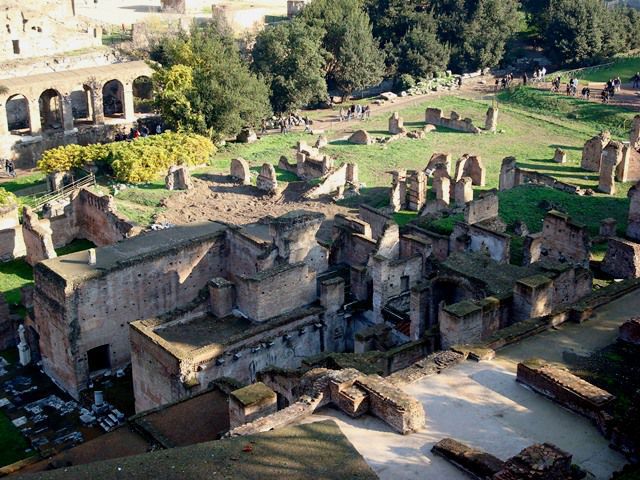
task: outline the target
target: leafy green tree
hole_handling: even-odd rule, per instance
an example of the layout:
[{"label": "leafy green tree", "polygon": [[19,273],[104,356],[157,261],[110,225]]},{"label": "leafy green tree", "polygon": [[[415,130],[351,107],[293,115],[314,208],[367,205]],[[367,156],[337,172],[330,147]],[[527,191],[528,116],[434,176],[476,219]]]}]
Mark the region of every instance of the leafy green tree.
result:
[{"label": "leafy green tree", "polygon": [[343,96],[348,98],[354,91],[361,90],[378,84],[382,81],[384,70],[384,56],[372,34],[371,27],[368,17],[363,11],[358,11],[347,19],[345,36],[338,54],[338,66],[334,73],[336,86]]},{"label": "leafy green tree", "polygon": [[[244,126],[257,126],[264,117],[270,116],[269,91],[266,82],[251,72],[248,66],[241,58],[233,37],[217,24],[200,26],[194,24],[189,32],[163,40],[151,57],[161,62],[162,66],[157,68],[153,79],[157,97],[156,105],[163,112],[168,112],[172,109],[176,110],[174,114],[169,113],[169,123],[172,127],[220,138],[236,135]],[[188,68],[175,70],[178,65]]]},{"label": "leafy green tree", "polygon": [[434,24],[424,26],[420,25],[410,28],[403,37],[398,46],[398,61],[397,70],[399,74],[409,74],[418,78],[426,78],[439,71],[446,70],[449,60],[449,52],[448,48],[439,42]]},{"label": "leafy green tree", "polygon": [[605,31],[608,27],[607,22],[609,15],[608,9],[601,0],[554,0],[550,6],[545,34],[547,54],[556,61],[564,64],[573,65],[588,63],[605,54],[606,35]]},{"label": "leafy green tree", "polygon": [[325,71],[328,82],[333,85],[345,96],[350,95],[353,91],[373,86],[381,80],[384,72],[384,57],[377,41],[373,36],[370,20],[363,8],[363,0],[315,0],[304,8],[300,18],[307,26],[320,29],[324,32],[322,40],[323,54],[325,61]]},{"label": "leafy green tree", "polygon": [[322,52],[322,31],[317,28],[310,28],[301,22],[294,19],[294,21],[266,28],[257,36],[255,45],[252,52],[253,70],[261,75],[269,82],[271,91],[270,96],[271,106],[276,113],[283,113],[297,110],[317,99],[325,99],[327,95],[327,88],[324,70],[324,58]]}]

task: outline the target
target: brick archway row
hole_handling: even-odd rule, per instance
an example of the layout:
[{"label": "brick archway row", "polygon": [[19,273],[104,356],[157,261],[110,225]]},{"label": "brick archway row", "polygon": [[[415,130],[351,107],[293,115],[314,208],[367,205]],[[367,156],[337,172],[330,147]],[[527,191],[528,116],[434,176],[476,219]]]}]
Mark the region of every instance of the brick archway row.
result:
[{"label": "brick archway row", "polygon": [[123,118],[128,121],[134,120],[133,82],[140,77],[150,77],[153,71],[145,62],[137,61],[110,65],[28,76],[0,80],[0,84],[6,87],[8,91],[0,96],[0,135],[5,135],[9,133],[6,108],[7,103],[11,98],[19,95],[24,97],[28,104],[28,112],[31,135],[38,135],[42,132],[41,124],[40,97],[44,92],[53,91],[57,92],[61,106],[62,124],[66,132],[74,129],[74,120],[72,107],[71,94],[79,88],[83,88],[88,92],[93,124],[99,125],[104,123],[105,117],[103,109],[103,86],[113,80],[117,80],[122,86]]}]

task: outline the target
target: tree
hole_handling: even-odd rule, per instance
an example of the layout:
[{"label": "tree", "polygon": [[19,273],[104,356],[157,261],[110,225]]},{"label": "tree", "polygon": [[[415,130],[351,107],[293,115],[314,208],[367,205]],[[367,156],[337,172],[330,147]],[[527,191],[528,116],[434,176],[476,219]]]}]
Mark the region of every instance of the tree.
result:
[{"label": "tree", "polygon": [[162,41],[152,57],[161,62],[162,66],[157,68],[153,78],[157,99],[156,103],[161,112],[168,112],[169,126],[218,138],[237,135],[244,126],[257,126],[263,118],[271,115],[268,88],[264,80],[251,73],[248,66],[241,58],[233,38],[217,24],[200,26],[194,24],[189,32]]},{"label": "tree", "polygon": [[362,0],[315,0],[303,9],[301,18],[309,27],[320,28],[324,33],[322,41],[325,61],[325,70],[328,82],[336,87],[345,97],[356,91],[375,85],[381,81],[384,70],[384,57],[377,41],[373,36],[370,20],[363,8]]},{"label": "tree", "polygon": [[604,54],[604,42],[608,16],[608,9],[601,0],[555,0],[551,3],[545,35],[547,54],[556,61],[564,64],[575,65],[587,63]]},{"label": "tree", "polygon": [[355,91],[364,89],[378,84],[382,81],[384,69],[384,58],[377,42],[373,37],[368,17],[365,12],[359,11],[347,19],[346,34],[338,55],[338,67],[334,73],[334,77],[337,89],[347,98]]},{"label": "tree", "polygon": [[449,60],[449,52],[448,48],[439,42],[434,24],[424,26],[418,25],[409,29],[402,39],[398,47],[398,59],[397,70],[398,74],[408,74],[418,78],[427,78],[436,72],[446,70]]},{"label": "tree", "polygon": [[290,22],[268,27],[257,36],[255,45],[252,52],[253,70],[264,77],[270,84],[270,99],[273,110],[277,113],[283,113],[297,110],[317,99],[325,99],[327,95],[327,87],[324,75],[324,58],[322,54],[322,31],[317,28],[310,28],[301,22],[296,20]]},{"label": "tree", "polygon": [[458,50],[457,62],[463,69],[472,70],[488,67],[493,67],[499,64],[505,53],[507,41],[517,32],[519,21],[518,4],[517,0],[479,0],[474,14],[464,31],[462,43]]}]

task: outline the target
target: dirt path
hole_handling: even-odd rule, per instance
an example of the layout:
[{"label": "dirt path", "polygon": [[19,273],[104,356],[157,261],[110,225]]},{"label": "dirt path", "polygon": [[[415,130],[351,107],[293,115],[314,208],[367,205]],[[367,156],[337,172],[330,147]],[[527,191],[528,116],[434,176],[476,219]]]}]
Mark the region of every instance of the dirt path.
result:
[{"label": "dirt path", "polygon": [[253,186],[241,186],[230,182],[227,176],[207,174],[198,179],[193,179],[194,189],[173,194],[162,202],[166,210],[157,216],[156,221],[177,224],[183,224],[206,221],[218,221],[240,225],[254,222],[268,215],[278,216],[294,210],[304,209],[324,213],[327,219],[318,236],[324,240],[329,240],[331,235],[330,222],[337,213],[348,214],[352,210],[327,200],[306,200],[301,197],[309,187],[305,182],[293,182],[282,185],[283,190],[276,196],[263,195]]}]

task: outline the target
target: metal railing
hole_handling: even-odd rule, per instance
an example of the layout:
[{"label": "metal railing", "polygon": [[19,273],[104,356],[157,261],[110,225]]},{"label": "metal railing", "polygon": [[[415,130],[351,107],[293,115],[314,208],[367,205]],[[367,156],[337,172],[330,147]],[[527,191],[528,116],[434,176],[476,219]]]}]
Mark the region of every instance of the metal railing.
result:
[{"label": "metal railing", "polygon": [[31,206],[33,210],[39,210],[46,204],[69,196],[74,192],[79,189],[96,185],[96,179],[93,173],[89,172],[87,175],[57,190],[44,194],[31,197],[26,203]]}]

